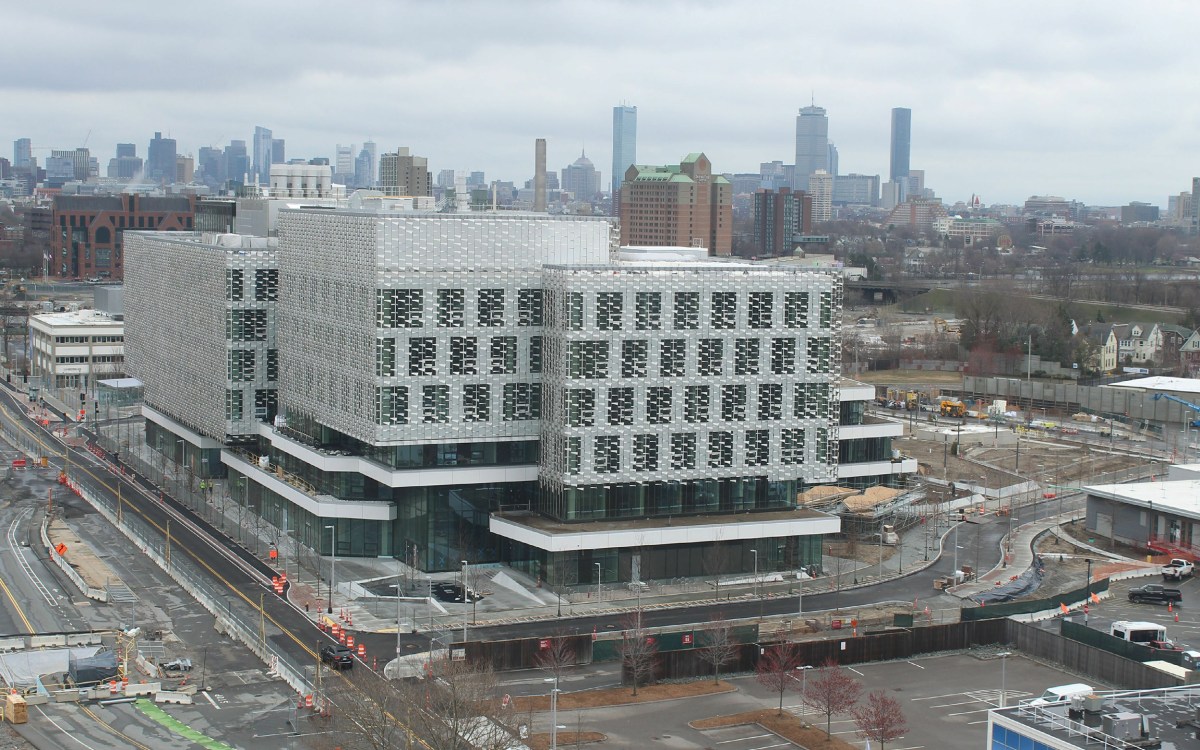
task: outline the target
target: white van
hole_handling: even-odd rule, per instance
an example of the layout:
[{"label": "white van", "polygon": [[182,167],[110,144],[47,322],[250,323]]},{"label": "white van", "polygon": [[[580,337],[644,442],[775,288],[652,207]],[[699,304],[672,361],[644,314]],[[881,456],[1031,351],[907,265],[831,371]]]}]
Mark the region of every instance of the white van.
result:
[{"label": "white van", "polygon": [[1167,640],[1167,632],[1165,627],[1152,622],[1130,621],[1116,621],[1111,624],[1110,635],[1132,643],[1148,644],[1152,642],[1162,642]]},{"label": "white van", "polygon": [[1081,683],[1075,683],[1047,688],[1041,696],[1030,703],[1035,706],[1041,706],[1059,703],[1068,701],[1077,696],[1087,696],[1095,691],[1091,686]]}]

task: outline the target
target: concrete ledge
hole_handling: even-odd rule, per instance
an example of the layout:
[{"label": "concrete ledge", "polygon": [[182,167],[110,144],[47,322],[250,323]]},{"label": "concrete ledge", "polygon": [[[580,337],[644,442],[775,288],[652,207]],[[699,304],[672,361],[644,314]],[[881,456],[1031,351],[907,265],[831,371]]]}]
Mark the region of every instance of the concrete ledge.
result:
[{"label": "concrete ledge", "polygon": [[161,691],[161,683],[156,682],[152,683],[144,683],[128,684],[125,689],[124,693],[127,697],[149,695],[157,693]]},{"label": "concrete ledge", "polygon": [[192,696],[180,692],[168,691],[159,691],[155,696],[155,702],[160,704],[164,703],[184,705],[191,705],[193,702]]}]

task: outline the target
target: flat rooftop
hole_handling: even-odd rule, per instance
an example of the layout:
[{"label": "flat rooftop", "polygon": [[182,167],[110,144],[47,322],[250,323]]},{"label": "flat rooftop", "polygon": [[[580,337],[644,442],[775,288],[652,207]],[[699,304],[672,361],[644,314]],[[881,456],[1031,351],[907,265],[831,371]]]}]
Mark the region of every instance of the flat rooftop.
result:
[{"label": "flat rooftop", "polygon": [[105,326],[110,327],[114,326],[123,327],[124,321],[116,319],[108,313],[92,309],[80,309],[82,310],[36,314],[31,316],[31,321],[39,323],[47,327]]},{"label": "flat rooftop", "polygon": [[727,525],[742,522],[764,522],[829,518],[828,514],[804,508],[786,509],[786,510],[699,515],[628,519],[607,519],[602,521],[564,522],[529,512],[498,512],[494,515],[546,533],[573,533],[599,531],[634,531],[674,527],[682,528],[708,526],[715,524]]},{"label": "flat rooftop", "polygon": [[1054,747],[1090,748],[1105,747],[1114,750],[1129,750],[1148,746],[1130,742],[1139,738],[1138,729],[1130,736],[1114,728],[1112,735],[1104,731],[1105,717],[1116,717],[1128,727],[1145,716],[1149,719],[1149,736],[1160,741],[1162,745],[1153,745],[1168,750],[1197,747],[1197,705],[1200,701],[1200,685],[1141,691],[1100,692],[1103,702],[1101,710],[1095,713],[1084,712],[1082,718],[1074,719],[1068,716],[1069,703],[1038,707],[1026,704],[990,711],[993,725],[1005,725],[996,719],[1003,717],[1024,728],[1032,729],[1050,736],[1062,744]]},{"label": "flat rooftop", "polygon": [[1152,508],[1194,518],[1200,520],[1200,480],[1179,480],[1175,481],[1157,481],[1128,484],[1116,484],[1085,486],[1084,490],[1090,495],[1141,507]]},{"label": "flat rooftop", "polygon": [[1200,379],[1162,376],[1151,376],[1101,386],[1105,388],[1117,388],[1144,391],[1155,391],[1200,394]]}]

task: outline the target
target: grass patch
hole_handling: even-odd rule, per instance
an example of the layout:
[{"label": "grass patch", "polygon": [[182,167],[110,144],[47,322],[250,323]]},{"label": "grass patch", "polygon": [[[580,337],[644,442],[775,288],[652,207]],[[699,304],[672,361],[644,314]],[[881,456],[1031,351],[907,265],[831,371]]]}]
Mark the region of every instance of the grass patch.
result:
[{"label": "grass patch", "polygon": [[[569,747],[573,745],[603,742],[607,740],[607,735],[599,732],[579,732],[559,731],[557,735],[557,746],[562,747]],[[548,750],[551,746],[551,735],[548,733],[532,734],[524,743],[531,750]]]},{"label": "grass patch", "polygon": [[[557,707],[559,711],[615,706],[657,701],[683,699],[736,691],[735,687],[723,681],[716,683],[705,680],[686,683],[650,685],[639,688],[637,696],[632,695],[632,688],[625,687],[560,694]],[[514,709],[519,712],[536,711],[550,711],[550,696],[527,696],[513,698]]]},{"label": "grass patch", "polygon": [[793,715],[785,712],[781,717],[776,708],[751,711],[689,722],[692,728],[700,730],[751,724],[756,724],[804,748],[827,750],[858,750],[858,747],[836,737],[827,740],[824,729],[809,725]]}]

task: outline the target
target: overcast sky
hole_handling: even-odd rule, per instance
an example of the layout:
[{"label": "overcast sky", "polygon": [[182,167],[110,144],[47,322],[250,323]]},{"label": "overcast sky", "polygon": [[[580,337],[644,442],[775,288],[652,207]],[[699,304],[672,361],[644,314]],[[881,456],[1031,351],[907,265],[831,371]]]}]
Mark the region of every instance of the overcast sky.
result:
[{"label": "overcast sky", "polygon": [[288,157],[334,156],[334,145],[377,141],[380,152],[402,145],[429,159],[430,169],[484,170],[488,177],[522,182],[533,174],[533,139],[548,138],[549,167],[561,170],[585,148],[608,186],[611,168],[611,109],[622,102],[638,106],[638,162],[675,164],[689,151],[705,151],[718,172],[757,172],[760,161],[794,161],[795,114],[812,99],[828,110],[830,139],[839,147],[841,172],[887,175],[890,108],[912,108],[912,168],[926,170],[926,184],[949,204],[978,192],[985,203],[1021,202],[1031,194],[1056,194],[1103,206],[1137,200],[1165,205],[1167,195],[1190,189],[1200,138],[1200,85],[1195,54],[1200,2],[1052,2],[649,2],[343,2],[272,1],[132,2],[5,2],[0,50],[0,153],[11,158],[10,141],[28,135],[36,148],[73,148],[86,142],[103,169],[117,142],[135,142],[142,157],[155,129],[177,138],[180,154],[249,137],[258,124],[286,139]]}]

